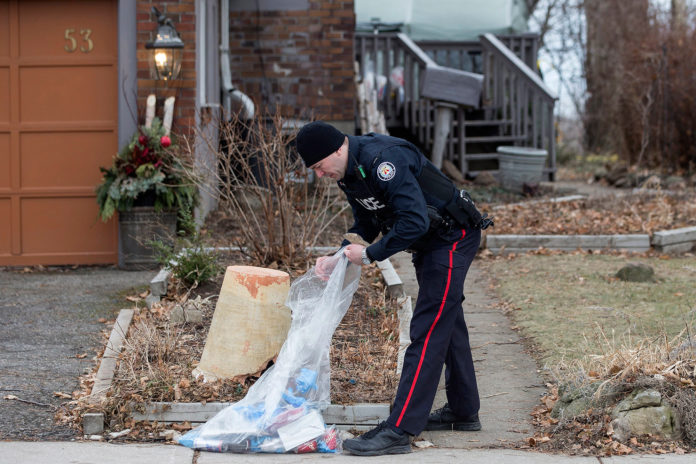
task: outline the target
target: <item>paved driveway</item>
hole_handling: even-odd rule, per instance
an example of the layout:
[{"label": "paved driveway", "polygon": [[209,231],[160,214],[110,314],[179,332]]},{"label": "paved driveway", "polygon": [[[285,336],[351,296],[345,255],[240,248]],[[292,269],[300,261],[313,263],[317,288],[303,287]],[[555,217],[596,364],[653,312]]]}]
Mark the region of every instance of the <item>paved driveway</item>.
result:
[{"label": "paved driveway", "polygon": [[[53,424],[53,408],[4,399],[8,394],[34,402],[57,405],[69,400],[54,397],[53,391],[70,393],[78,387],[78,376],[93,365],[93,359],[101,344],[100,332],[104,327],[99,318],[114,319],[120,308],[129,306],[123,298],[127,290],[144,285],[155,275],[154,271],[124,272],[111,267],[81,267],[75,270],[58,269],[32,273],[0,270],[0,439],[68,439],[75,435],[71,429]],[[75,355],[87,353],[85,359],[78,359]]]}]

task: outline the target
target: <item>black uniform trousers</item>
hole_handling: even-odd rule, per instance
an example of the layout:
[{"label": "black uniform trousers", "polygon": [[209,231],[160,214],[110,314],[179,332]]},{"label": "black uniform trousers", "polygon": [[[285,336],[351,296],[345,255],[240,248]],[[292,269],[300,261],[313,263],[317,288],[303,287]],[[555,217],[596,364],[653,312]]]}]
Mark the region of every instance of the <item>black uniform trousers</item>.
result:
[{"label": "black uniform trousers", "polygon": [[415,252],[412,258],[419,286],[419,291],[410,326],[411,342],[405,353],[403,368],[393,408],[387,422],[413,435],[418,435],[425,427],[437,389],[443,366],[446,365],[446,391],[449,405],[458,416],[469,416],[478,413],[480,404],[467,328],[464,318],[462,306],[465,277],[479,247],[481,233],[477,230],[455,230],[429,244],[425,251]]}]

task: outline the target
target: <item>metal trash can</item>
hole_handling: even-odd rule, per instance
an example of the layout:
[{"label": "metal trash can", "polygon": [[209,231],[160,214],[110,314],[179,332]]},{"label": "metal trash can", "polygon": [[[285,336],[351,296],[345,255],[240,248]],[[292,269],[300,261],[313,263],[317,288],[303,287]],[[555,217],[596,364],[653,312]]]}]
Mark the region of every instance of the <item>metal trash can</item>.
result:
[{"label": "metal trash can", "polygon": [[499,155],[499,171],[500,181],[503,187],[512,191],[522,193],[524,184],[531,185],[537,185],[541,182],[543,174],[543,170],[548,154],[546,150],[537,148],[510,146],[501,146],[496,149]]}]

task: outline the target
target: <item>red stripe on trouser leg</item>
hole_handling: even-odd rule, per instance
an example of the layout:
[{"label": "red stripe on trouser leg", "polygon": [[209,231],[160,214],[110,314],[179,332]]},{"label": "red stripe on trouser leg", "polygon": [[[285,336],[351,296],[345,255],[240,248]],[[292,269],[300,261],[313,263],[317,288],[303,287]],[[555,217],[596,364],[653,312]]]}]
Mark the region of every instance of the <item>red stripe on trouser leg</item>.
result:
[{"label": "red stripe on trouser leg", "polygon": [[446,286],[442,300],[439,309],[438,313],[433,322],[429,330],[424,343],[418,365],[407,397],[398,419],[395,425],[399,427],[408,406],[418,378],[424,359],[430,337],[442,313],[442,311],[445,305],[450,286],[453,262],[453,253],[456,249],[457,245],[463,240],[466,234],[465,230],[462,230],[462,236],[460,240],[454,243],[449,253],[449,267]]}]

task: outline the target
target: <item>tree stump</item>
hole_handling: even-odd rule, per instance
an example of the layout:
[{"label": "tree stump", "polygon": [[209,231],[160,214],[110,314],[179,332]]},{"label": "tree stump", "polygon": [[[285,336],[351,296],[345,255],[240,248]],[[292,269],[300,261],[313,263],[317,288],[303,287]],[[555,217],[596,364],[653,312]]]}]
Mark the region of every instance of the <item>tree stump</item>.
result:
[{"label": "tree stump", "polygon": [[286,338],[290,326],[291,312],[285,305],[290,286],[290,278],[288,274],[281,271],[249,266],[231,266],[227,269],[199,366],[192,372],[195,377],[203,376],[206,382],[222,378],[232,378],[259,372],[277,355]]}]

